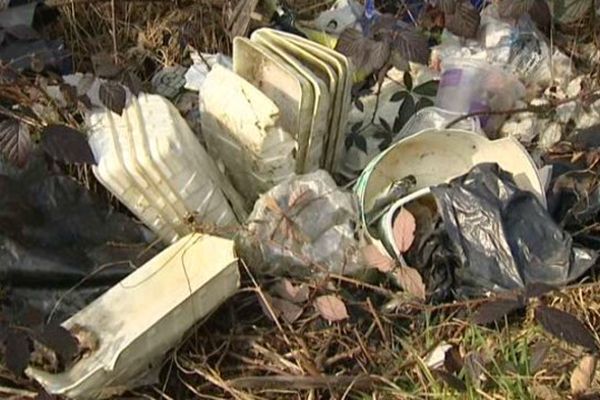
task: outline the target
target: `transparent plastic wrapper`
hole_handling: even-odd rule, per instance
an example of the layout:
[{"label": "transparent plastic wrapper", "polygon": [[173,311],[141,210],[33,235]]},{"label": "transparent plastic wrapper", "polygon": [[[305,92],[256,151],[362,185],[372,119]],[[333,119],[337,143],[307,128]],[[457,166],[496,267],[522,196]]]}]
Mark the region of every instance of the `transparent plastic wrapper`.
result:
[{"label": "transparent plastic wrapper", "polygon": [[[415,113],[398,134],[394,140],[396,142],[415,134],[425,130],[434,128],[439,129],[445,129],[448,124],[459,118],[462,114],[449,111],[436,107],[427,107]],[[451,128],[473,132],[485,136],[480,124],[478,117],[471,117],[455,123]]]},{"label": "transparent plastic wrapper", "polygon": [[295,177],[273,188],[258,200],[248,220],[247,227],[236,237],[236,247],[242,259],[259,274],[303,276],[314,274],[332,272],[341,274],[354,275],[363,269],[359,261],[359,243],[355,236],[358,218],[357,205],[354,195],[337,187],[334,181],[326,171],[319,170],[313,173]]},{"label": "transparent plastic wrapper", "polygon": [[[443,69],[435,104],[439,108],[458,113],[468,113],[505,110],[510,109],[518,99],[524,96],[525,88],[517,78],[498,67],[481,60],[452,58],[443,62]],[[505,118],[504,116],[495,116],[483,115],[479,118],[482,127],[486,133],[492,133],[497,130]]]}]

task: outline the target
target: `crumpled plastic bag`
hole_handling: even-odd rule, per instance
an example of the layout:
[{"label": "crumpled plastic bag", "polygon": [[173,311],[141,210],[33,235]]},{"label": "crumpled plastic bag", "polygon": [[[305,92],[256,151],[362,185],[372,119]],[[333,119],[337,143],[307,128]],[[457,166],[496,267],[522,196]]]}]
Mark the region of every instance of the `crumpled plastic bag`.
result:
[{"label": "crumpled plastic bag", "polygon": [[582,276],[596,261],[598,254],[594,251],[574,246],[572,237],[558,226],[533,193],[518,189],[511,174],[500,169],[497,164],[479,164],[466,175],[432,189],[452,251],[458,257],[459,265],[454,269],[455,291],[467,295],[479,295],[485,292],[519,289],[529,284],[540,282],[561,287]]},{"label": "crumpled plastic bag", "polygon": [[157,251],[149,245],[155,238],[149,230],[126,215],[109,210],[105,205],[97,201],[85,188],[70,177],[48,173],[42,159],[34,158],[25,171],[14,171],[11,167],[0,163],[0,268],[0,280],[8,296],[1,298],[14,313],[23,307],[32,307],[47,315],[54,310],[57,300],[61,300],[54,317],[61,320],[74,313],[129,274]]},{"label": "crumpled plastic bag", "polygon": [[260,197],[248,219],[247,227],[236,237],[236,247],[242,259],[259,274],[302,276],[330,272],[351,275],[362,269],[359,260],[359,246],[356,228],[358,219],[357,202],[353,194],[337,187],[334,181],[328,173],[321,170],[312,173],[292,178],[276,186]]}]

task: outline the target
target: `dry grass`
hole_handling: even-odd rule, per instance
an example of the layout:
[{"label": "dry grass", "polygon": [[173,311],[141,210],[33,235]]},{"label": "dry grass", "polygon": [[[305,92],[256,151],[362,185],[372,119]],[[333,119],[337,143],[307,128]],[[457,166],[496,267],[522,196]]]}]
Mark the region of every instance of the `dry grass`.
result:
[{"label": "dry grass", "polygon": [[[528,314],[524,323],[514,323],[499,329],[486,329],[474,326],[466,321],[479,301],[437,307],[420,305],[403,299],[394,310],[385,306],[399,292],[387,281],[381,280],[368,284],[332,276],[302,283],[309,285],[311,301],[318,295],[335,293],[344,299],[351,315],[347,322],[329,324],[321,318],[310,301],[304,303],[302,316],[292,324],[273,316],[273,308],[260,305],[274,281],[257,280],[246,272],[243,287],[205,323],[195,329],[165,363],[159,384],[132,394],[138,398],[160,399],[223,398],[247,399],[268,398],[292,399],[351,398],[379,399],[394,398],[409,399],[464,398],[501,399],[569,397],[569,375],[582,354],[581,350],[547,337]],[[230,40],[223,28],[228,13],[235,5],[217,0],[181,1],[178,8],[173,1],[135,2],[117,0],[113,2],[77,2],[61,7],[61,34],[73,51],[75,71],[92,71],[91,56],[103,52],[110,52],[121,65],[147,80],[162,66],[187,62],[185,48],[188,43],[201,51],[230,53]],[[466,393],[459,393],[444,383],[425,366],[424,359],[441,341],[455,344],[463,354],[476,351],[486,354],[492,361],[485,372],[486,381],[480,386],[470,381]],[[559,308],[572,312],[596,332],[600,326],[600,283],[564,289],[561,295],[552,296],[547,301]],[[541,340],[552,342],[552,351],[538,372],[529,371],[532,345]],[[326,7],[330,1],[301,0],[288,2],[305,16]]]}]

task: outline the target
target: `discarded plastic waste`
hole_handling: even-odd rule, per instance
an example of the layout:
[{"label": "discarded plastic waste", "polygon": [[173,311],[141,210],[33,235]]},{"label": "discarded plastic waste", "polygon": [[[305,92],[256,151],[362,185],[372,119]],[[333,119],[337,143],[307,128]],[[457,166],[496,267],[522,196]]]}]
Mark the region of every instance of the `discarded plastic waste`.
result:
[{"label": "discarded plastic waste", "polygon": [[533,193],[519,189],[512,175],[499,168],[497,164],[480,164],[463,176],[431,189],[442,217],[445,230],[452,244],[451,249],[460,261],[460,266],[454,271],[456,291],[464,295],[480,295],[487,291],[498,291],[522,288],[531,283],[543,283],[555,286],[562,286],[580,277],[596,262],[597,253],[573,246],[571,236],[560,228],[552,219],[539,199]]},{"label": "discarded plastic waste", "polygon": [[289,134],[280,127],[279,109],[266,95],[235,73],[216,64],[208,75],[203,86],[200,103],[203,132],[209,152],[214,159],[222,161],[226,168],[226,172],[239,192],[244,194],[247,208],[251,209],[259,195],[293,175],[295,170],[295,161],[294,152],[296,143]]},{"label": "discarded plastic waste", "polygon": [[358,239],[355,237],[358,219],[355,197],[337,186],[327,172],[320,170],[313,173],[295,177],[280,184],[261,196],[249,218],[247,228],[241,231],[235,242],[238,252],[251,268],[262,274],[302,276],[332,272],[343,274],[354,274],[364,269],[359,260]]},{"label": "discarded plastic waste", "polygon": [[[397,135],[394,141],[398,141],[412,135],[428,129],[444,129],[449,124],[461,117],[464,114],[449,111],[436,107],[427,107],[414,114]],[[481,128],[479,117],[470,117],[456,123],[452,128],[472,132],[485,136],[485,134]]]},{"label": "discarded plastic waste", "polygon": [[227,200],[231,201],[241,220],[245,217],[243,202],[228,181],[220,172],[173,105],[160,96],[141,94],[137,97],[131,96],[122,116],[105,110],[91,112],[87,119],[91,131],[89,142],[98,164],[93,170],[96,177],[106,187],[142,221],[157,233],[160,238],[169,243],[191,232],[192,228],[187,222],[191,218],[201,224],[214,224],[219,227],[228,228],[237,226],[236,217]]},{"label": "discarded plastic waste", "polygon": [[61,373],[53,374],[30,367],[26,373],[39,382],[49,393],[67,396],[74,399],[92,399],[107,398],[119,390],[131,388],[152,372],[160,368],[162,359],[168,350],[174,346],[195,323],[206,317],[231,296],[238,288],[240,278],[232,241],[210,236],[191,234],[176,242],[63,324],[66,329],[79,325],[97,337],[98,347]]},{"label": "discarded plastic waste", "polygon": [[[494,141],[468,131],[430,129],[404,139],[389,148],[369,163],[355,184],[355,191],[358,197],[360,214],[366,227],[366,216],[371,210],[377,197],[396,181],[412,175],[416,182],[411,192],[443,183],[466,173],[475,165],[486,162],[495,162],[514,175],[518,186],[535,194],[543,205],[546,204],[544,191],[535,164],[525,149],[514,138],[506,138]],[[373,228],[369,227],[368,233],[374,234]]]},{"label": "discarded plastic waste", "polygon": [[[251,40],[239,37],[234,39],[234,51],[233,60],[235,72],[265,93],[280,109],[283,128],[291,134],[297,142],[297,150],[296,173],[303,173],[317,170],[320,166],[330,171],[335,170],[343,151],[343,133],[344,119],[349,109],[351,84],[351,73],[347,59],[334,51],[305,39],[269,29],[260,29],[253,33]],[[337,77],[331,74],[337,71]],[[331,93],[331,88],[335,88],[335,92]]]},{"label": "discarded plastic waste", "polygon": [[[476,112],[507,110],[513,107],[515,101],[524,96],[525,88],[516,78],[499,68],[480,60],[466,59],[449,59],[443,61],[443,70],[436,100],[436,106],[449,111],[467,114]],[[501,116],[489,116],[483,115],[479,117],[483,129],[487,132],[495,132],[505,117]]]},{"label": "discarded plastic waste", "polygon": [[0,221],[0,279],[3,289],[3,305],[16,314],[26,307],[36,309],[44,316],[51,314],[61,320],[73,314],[133,271],[135,267],[145,260],[139,255],[143,252],[152,257],[154,250],[149,247],[156,238],[147,228],[121,213],[111,210],[71,177],[47,173],[45,160],[38,154],[30,160],[26,169],[18,172],[12,171],[0,161],[1,216]]},{"label": "discarded plastic waste", "polygon": [[194,63],[187,71],[185,74],[185,88],[189,90],[198,91],[200,90],[209,72],[215,65],[219,65],[231,69],[233,66],[231,58],[220,53],[214,54],[192,52],[191,57]]}]

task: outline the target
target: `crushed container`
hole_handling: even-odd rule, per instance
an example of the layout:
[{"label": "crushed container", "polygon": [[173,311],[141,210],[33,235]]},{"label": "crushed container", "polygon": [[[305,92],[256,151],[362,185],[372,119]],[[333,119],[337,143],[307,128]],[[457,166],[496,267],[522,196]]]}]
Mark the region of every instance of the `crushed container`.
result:
[{"label": "crushed container", "polygon": [[63,372],[55,374],[34,368],[28,368],[26,373],[37,381],[51,394],[63,395],[75,399],[95,399],[112,397],[117,391],[130,388],[161,367],[163,357],[186,333],[197,322],[206,317],[237,291],[240,277],[233,242],[226,239],[194,233],[181,239],[163,251],[72,317],[63,323],[64,328],[71,329],[78,326],[97,338],[98,346]]},{"label": "crushed container", "polygon": [[93,169],[96,178],[165,242],[171,243],[191,232],[193,227],[187,222],[191,218],[200,224],[213,225],[223,228],[230,228],[238,224],[236,216],[229,203],[229,198],[240,218],[245,218],[245,210],[241,198],[216,166],[173,105],[167,100],[158,95],[140,94],[139,97],[130,96],[121,116],[106,109],[100,109],[87,115],[90,129],[89,142],[98,164]]}]

